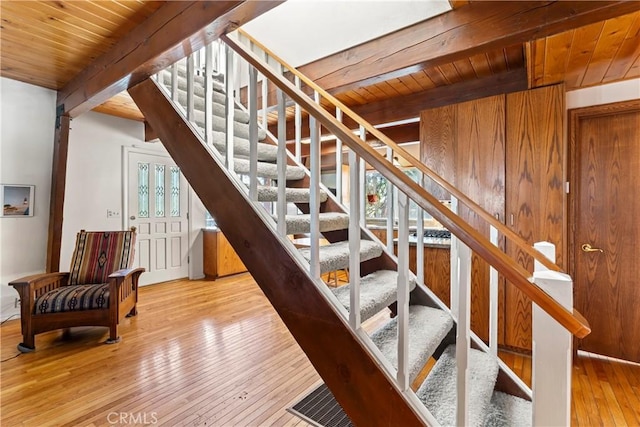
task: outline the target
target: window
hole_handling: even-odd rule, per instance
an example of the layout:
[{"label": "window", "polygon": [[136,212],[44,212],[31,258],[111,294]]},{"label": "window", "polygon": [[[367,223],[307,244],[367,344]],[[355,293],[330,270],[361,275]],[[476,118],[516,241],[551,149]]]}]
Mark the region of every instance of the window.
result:
[{"label": "window", "polygon": [[[386,219],[388,216],[388,195],[389,181],[381,174],[377,170],[366,171],[365,178],[366,206],[366,218],[375,219]],[[415,182],[418,182],[419,176],[419,171],[415,168],[407,168],[402,171]],[[418,213],[418,206],[412,201],[409,202],[409,219],[413,220],[417,219]],[[398,213],[397,200],[394,200],[394,218],[398,220]]]}]

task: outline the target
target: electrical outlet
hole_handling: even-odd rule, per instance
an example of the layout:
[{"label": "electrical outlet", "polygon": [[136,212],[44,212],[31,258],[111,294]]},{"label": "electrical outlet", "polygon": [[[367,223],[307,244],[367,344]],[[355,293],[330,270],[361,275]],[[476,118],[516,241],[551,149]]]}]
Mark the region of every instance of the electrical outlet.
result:
[{"label": "electrical outlet", "polygon": [[120,218],[120,212],[121,211],[108,209],[107,212],[107,218]]},{"label": "electrical outlet", "polygon": [[20,299],[16,297],[14,303],[14,308],[18,308],[18,307],[20,304]]}]

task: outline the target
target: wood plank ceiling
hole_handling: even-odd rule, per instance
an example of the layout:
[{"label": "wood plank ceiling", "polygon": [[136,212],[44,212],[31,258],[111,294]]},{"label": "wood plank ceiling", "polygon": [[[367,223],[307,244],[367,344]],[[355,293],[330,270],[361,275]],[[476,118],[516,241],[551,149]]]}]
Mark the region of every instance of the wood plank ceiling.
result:
[{"label": "wood plank ceiling", "polygon": [[[633,78],[640,76],[640,12],[635,12],[523,44],[486,52],[450,63],[428,68],[400,78],[396,78],[334,94],[349,107],[356,107],[449,86],[497,75],[506,71],[528,68],[530,87],[543,86],[564,81],[569,90]],[[70,79],[113,46],[116,41],[142,22],[162,5],[163,1],[129,1],[125,0],[95,1],[0,1],[2,24],[0,28],[1,54],[0,75],[56,90],[62,89]],[[127,94],[122,93],[95,109],[100,112],[137,120],[145,120]],[[466,7],[467,1],[453,2],[456,8]]]}]

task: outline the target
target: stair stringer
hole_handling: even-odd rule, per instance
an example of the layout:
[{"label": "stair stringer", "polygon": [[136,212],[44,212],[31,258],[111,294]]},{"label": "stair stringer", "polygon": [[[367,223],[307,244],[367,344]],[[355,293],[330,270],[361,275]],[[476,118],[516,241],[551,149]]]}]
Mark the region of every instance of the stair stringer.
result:
[{"label": "stair stringer", "polygon": [[390,425],[417,426],[426,424],[424,417],[411,406],[410,397],[398,389],[369,351],[358,339],[340,314],[322,294],[303,266],[289,251],[294,249],[285,246],[217,159],[213,158],[201,142],[194,129],[180,114],[152,80],[148,79],[129,89],[131,96],[159,137],[165,147],[205,206],[215,217],[220,228],[311,362],[337,398],[352,421],[358,425]]}]

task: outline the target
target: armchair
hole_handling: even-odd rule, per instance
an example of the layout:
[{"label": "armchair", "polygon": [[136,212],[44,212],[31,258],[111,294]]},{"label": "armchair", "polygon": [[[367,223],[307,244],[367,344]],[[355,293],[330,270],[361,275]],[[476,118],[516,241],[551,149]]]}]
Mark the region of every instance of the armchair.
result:
[{"label": "armchair", "polygon": [[83,230],[78,233],[72,259],[70,272],[45,273],[22,278],[9,283],[19,294],[21,305],[21,325],[23,340],[17,347],[22,352],[29,352],[35,350],[35,335],[47,331],[78,326],[109,326],[109,338],[106,342],[110,344],[120,341],[117,330],[120,318],[137,315],[136,307],[138,296],[138,279],[144,268],[132,268],[136,236],[134,227],[129,231],[88,232]]}]

